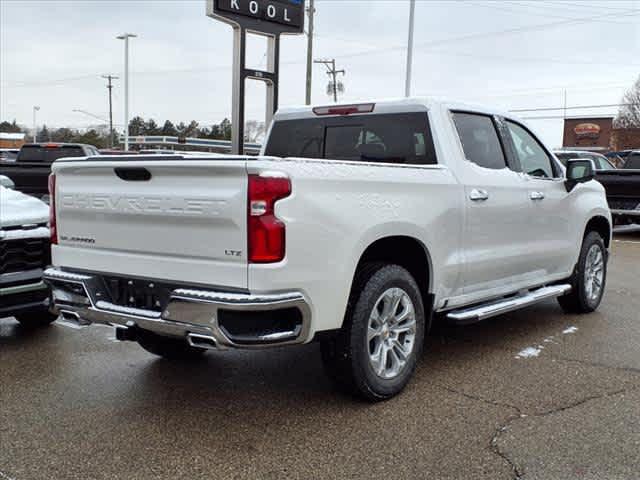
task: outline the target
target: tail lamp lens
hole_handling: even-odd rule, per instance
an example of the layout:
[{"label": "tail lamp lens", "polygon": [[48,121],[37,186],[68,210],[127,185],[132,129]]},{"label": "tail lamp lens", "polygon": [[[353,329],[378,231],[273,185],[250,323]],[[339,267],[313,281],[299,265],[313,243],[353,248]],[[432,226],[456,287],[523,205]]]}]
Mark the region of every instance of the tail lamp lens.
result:
[{"label": "tail lamp lens", "polygon": [[56,211],[56,197],[55,193],[56,187],[56,178],[55,174],[50,174],[48,179],[49,201],[49,220],[50,236],[51,244],[58,244],[57,226]]},{"label": "tail lamp lens", "polygon": [[248,250],[250,263],[274,263],[282,261],[285,256],[285,224],[275,216],[274,212],[276,201],[288,197],[291,193],[291,183],[288,177],[272,176],[249,175],[248,182]]}]

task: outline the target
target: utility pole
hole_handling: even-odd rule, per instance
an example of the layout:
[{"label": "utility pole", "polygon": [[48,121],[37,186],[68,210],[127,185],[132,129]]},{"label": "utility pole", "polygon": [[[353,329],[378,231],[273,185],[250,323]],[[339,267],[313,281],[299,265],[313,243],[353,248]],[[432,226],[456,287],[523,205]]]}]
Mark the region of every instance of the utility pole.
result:
[{"label": "utility pole", "polygon": [[315,60],[313,63],[324,64],[327,69],[327,73],[332,80],[331,84],[334,101],[336,104],[338,99],[337,97],[338,91],[337,74],[345,75],[347,71],[343,70],[336,70],[336,65],[335,58],[331,60]]},{"label": "utility pole", "polygon": [[36,112],[40,110],[40,106],[33,106],[33,144],[37,143],[37,129],[36,116]]},{"label": "utility pole", "polygon": [[111,81],[120,78],[110,74],[108,75],[102,75],[102,78],[108,79],[108,84],[107,86],[109,94],[109,130],[110,134],[109,141],[109,148],[113,148],[113,139],[114,135],[113,126],[112,103],[112,90],[113,86]]},{"label": "utility pole", "polygon": [[414,35],[415,11],[415,0],[410,0],[409,32],[408,35],[407,61],[406,72],[405,95],[408,98],[411,94],[412,69],[413,57]]},{"label": "utility pole", "polygon": [[125,49],[124,60],[124,84],[125,88],[124,99],[124,135],[125,139],[124,150],[129,151],[129,39],[137,37],[137,35],[129,33],[125,33],[115,38],[120,40],[124,40]]},{"label": "utility pole", "polygon": [[309,5],[307,9],[308,17],[308,31],[307,60],[306,83],[306,105],[311,105],[312,77],[313,59],[314,21],[315,11],[314,0],[309,0]]}]

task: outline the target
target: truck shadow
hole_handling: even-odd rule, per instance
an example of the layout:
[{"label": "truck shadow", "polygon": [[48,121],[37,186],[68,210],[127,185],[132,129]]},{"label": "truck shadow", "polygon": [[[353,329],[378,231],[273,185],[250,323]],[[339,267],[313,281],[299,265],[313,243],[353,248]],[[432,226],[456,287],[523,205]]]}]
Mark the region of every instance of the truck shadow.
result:
[{"label": "truck shadow", "polygon": [[[294,403],[301,405],[335,404],[345,408],[349,405],[362,407],[362,402],[335,390],[331,382],[324,374],[318,344],[255,352],[209,352],[204,361],[196,363],[172,363],[161,359],[153,360],[137,374],[136,387],[147,391],[151,397],[162,397],[174,404],[189,404],[224,405],[228,408],[259,403],[261,408],[270,403],[276,405]],[[438,379],[433,377],[433,371],[446,376],[448,370],[456,370],[482,356],[490,355],[511,359],[524,346],[539,342],[548,337],[559,334],[569,325],[577,322],[579,317],[565,316],[555,302],[547,302],[530,308],[463,327],[453,326],[441,319],[435,321],[431,333],[425,341],[425,352],[420,360],[415,377],[408,390],[428,391]]]}]

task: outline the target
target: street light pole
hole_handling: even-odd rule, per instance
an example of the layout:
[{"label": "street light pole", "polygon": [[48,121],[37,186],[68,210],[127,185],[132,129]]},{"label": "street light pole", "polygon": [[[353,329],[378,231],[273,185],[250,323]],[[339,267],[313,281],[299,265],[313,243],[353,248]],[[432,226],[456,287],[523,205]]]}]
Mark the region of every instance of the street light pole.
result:
[{"label": "street light pole", "polygon": [[40,110],[40,106],[33,106],[33,143],[35,144],[37,141],[37,131],[36,116],[36,112]]},{"label": "street light pole", "polygon": [[410,7],[409,28],[408,39],[407,60],[406,75],[405,92],[405,96],[408,97],[411,95],[412,65],[413,61],[414,33],[415,13],[415,0],[410,0]]},{"label": "street light pole", "polygon": [[125,57],[124,74],[124,133],[125,139],[124,150],[129,151],[129,38],[136,38],[137,35],[129,33],[125,33],[117,37],[117,39],[124,40],[125,50],[124,59]]}]

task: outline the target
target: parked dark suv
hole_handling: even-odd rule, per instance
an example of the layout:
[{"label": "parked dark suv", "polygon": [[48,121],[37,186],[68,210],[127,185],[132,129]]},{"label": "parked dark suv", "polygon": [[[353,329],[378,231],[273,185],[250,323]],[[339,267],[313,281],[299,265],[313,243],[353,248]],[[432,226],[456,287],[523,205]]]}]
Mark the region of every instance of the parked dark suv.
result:
[{"label": "parked dark suv", "polygon": [[39,198],[48,197],[48,177],[50,173],[52,163],[59,158],[70,157],[80,157],[101,155],[95,146],[80,144],[52,143],[39,143],[37,144],[26,144],[22,146],[15,161],[0,161],[0,175],[4,175],[13,180],[16,190]]}]

